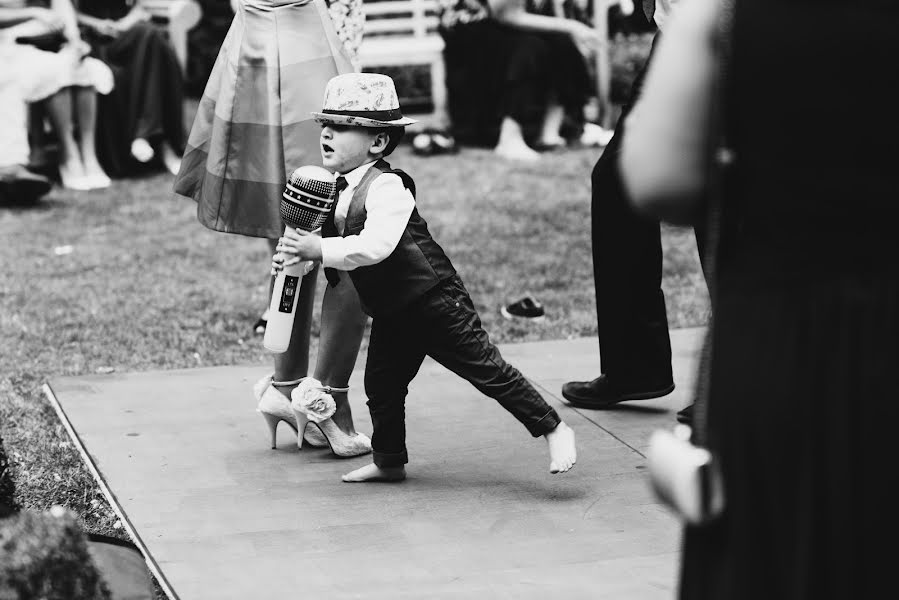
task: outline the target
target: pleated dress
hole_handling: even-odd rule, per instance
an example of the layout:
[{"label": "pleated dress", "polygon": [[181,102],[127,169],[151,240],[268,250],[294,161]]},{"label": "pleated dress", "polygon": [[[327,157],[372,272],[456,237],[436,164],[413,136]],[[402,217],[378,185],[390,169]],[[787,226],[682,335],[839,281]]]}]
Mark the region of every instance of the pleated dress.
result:
[{"label": "pleated dress", "polygon": [[310,113],[321,108],[326,83],[333,76],[354,70],[346,50],[337,35],[324,0],[281,1],[275,0],[243,0],[239,6],[205,87],[187,143],[180,171],[174,181],[174,193],[196,200],[198,220],[206,227],[218,231],[272,239],[282,236],[283,226],[279,213],[279,203],[289,172],[302,165],[321,165],[319,146],[320,126],[312,120]]}]

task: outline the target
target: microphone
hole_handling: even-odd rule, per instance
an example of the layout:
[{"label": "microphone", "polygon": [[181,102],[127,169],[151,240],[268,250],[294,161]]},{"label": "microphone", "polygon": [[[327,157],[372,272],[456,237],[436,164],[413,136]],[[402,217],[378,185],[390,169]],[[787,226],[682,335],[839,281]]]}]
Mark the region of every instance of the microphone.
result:
[{"label": "microphone", "polygon": [[[321,167],[310,165],[299,167],[290,175],[280,203],[280,214],[287,228],[298,228],[307,231],[312,231],[320,227],[325,221],[336,198],[336,184],[332,173]],[[298,298],[303,276],[311,270],[313,263],[309,261],[303,261],[282,269],[278,274],[274,283],[263,344],[266,349],[274,353],[284,353],[288,348],[296,312]]]}]

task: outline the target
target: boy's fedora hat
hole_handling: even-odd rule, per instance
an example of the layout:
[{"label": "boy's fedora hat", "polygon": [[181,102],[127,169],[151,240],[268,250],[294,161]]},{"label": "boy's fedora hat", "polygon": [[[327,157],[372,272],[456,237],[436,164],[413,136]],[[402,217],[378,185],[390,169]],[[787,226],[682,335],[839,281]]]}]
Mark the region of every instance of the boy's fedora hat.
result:
[{"label": "boy's fedora hat", "polygon": [[416,123],[416,120],[403,116],[400,109],[398,98],[392,78],[386,75],[373,73],[348,73],[332,77],[326,86],[322,112],[312,112],[315,122],[368,127],[381,127],[404,126]]}]

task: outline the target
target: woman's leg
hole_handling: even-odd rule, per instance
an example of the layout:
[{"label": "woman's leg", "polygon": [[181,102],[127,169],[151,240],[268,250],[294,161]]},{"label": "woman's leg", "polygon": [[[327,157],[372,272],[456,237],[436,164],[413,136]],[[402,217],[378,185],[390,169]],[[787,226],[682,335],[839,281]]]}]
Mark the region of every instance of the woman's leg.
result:
[{"label": "woman's leg", "polygon": [[[321,332],[314,376],[324,384],[334,387],[346,387],[355,365],[365,328],[367,317],[362,310],[360,299],[347,272],[339,272],[341,282],[335,287],[328,285],[325,291],[322,305]],[[332,418],[341,430],[350,435],[356,434],[347,392],[333,392],[332,395],[338,408]]]},{"label": "woman's leg", "polygon": [[[267,303],[266,307],[260,317],[254,325],[254,333],[259,334],[264,334],[269,314],[269,305]],[[278,242],[277,238],[265,240],[269,251],[269,257],[272,257],[275,253]],[[268,280],[269,286],[269,299],[273,290],[274,281],[274,277],[269,276]]]},{"label": "woman's leg", "polygon": [[[297,306],[288,347],[285,352],[274,355],[274,381],[293,381],[304,377],[308,374],[310,337],[316,285],[319,268],[317,266],[302,279],[297,302]],[[277,390],[290,399],[290,394],[297,384],[278,385]]]},{"label": "woman's leg", "polygon": [[95,136],[97,113],[97,91],[91,87],[73,87],[74,102],[77,118],[79,146],[86,176],[91,179],[95,187],[104,187],[110,184],[109,178],[99,163],[96,153]]},{"label": "woman's leg", "polygon": [[72,189],[88,189],[85,183],[85,170],[78,145],[74,136],[73,107],[73,97],[70,88],[64,88],[43,101],[48,115],[60,141],[59,173],[63,186]]}]

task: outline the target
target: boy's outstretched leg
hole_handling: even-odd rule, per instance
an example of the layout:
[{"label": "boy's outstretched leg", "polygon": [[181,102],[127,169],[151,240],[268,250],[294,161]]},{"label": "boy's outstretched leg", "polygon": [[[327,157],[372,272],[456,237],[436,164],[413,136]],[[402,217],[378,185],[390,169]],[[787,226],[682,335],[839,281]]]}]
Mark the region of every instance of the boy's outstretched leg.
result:
[{"label": "boy's outstretched leg", "polygon": [[556,428],[544,435],[548,443],[550,455],[550,472],[554,474],[566,472],[572,468],[576,462],[577,455],[576,451],[574,431],[564,422],[560,422]]},{"label": "boy's outstretched leg", "polygon": [[341,476],[343,482],[396,482],[404,480],[406,477],[404,466],[394,467],[380,467],[372,463]]}]

